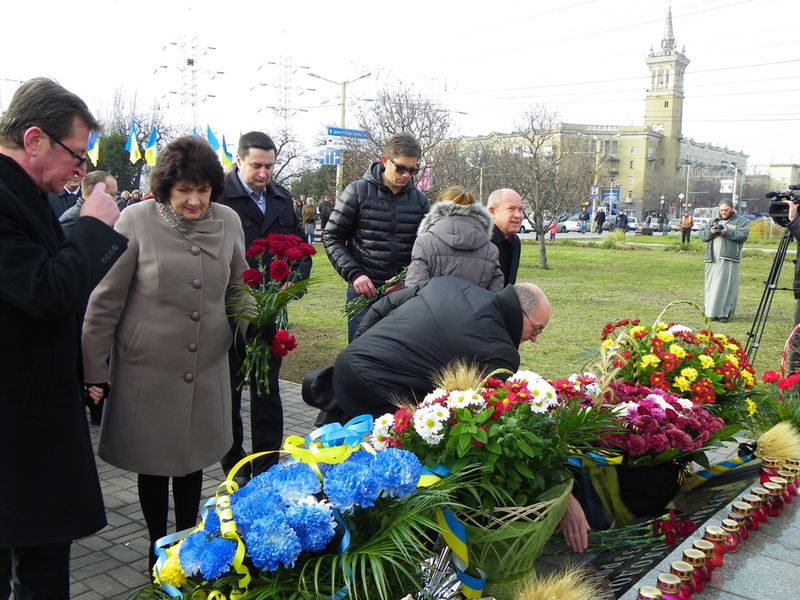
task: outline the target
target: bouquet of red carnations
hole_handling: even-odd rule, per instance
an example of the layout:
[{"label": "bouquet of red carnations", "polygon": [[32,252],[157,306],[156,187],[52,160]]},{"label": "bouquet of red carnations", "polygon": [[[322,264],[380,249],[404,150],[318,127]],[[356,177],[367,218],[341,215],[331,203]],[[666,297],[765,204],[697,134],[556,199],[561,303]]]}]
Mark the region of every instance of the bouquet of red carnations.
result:
[{"label": "bouquet of red carnations", "polygon": [[250,326],[246,336],[246,355],[241,368],[247,381],[253,375],[259,392],[262,385],[268,386],[269,355],[285,356],[298,345],[295,338],[288,331],[287,304],[303,296],[311,280],[301,279],[298,270],[300,263],[317,252],[313,246],[290,234],[269,234],[266,238],[257,238],[246,251],[246,258],[257,260],[258,266],[245,271],[243,275],[244,284],[239,287],[247,297],[245,310],[232,315],[248,322]]}]

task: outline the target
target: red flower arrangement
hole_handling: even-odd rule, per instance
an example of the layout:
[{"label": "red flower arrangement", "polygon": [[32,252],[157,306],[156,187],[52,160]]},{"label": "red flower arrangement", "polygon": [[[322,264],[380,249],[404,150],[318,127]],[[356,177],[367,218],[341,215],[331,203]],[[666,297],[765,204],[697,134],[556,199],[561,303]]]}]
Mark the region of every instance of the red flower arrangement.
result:
[{"label": "red flower arrangement", "polygon": [[[232,316],[248,321],[250,325],[242,369],[246,380],[254,376],[257,387],[268,386],[269,358],[270,353],[282,357],[297,347],[297,340],[286,331],[288,303],[301,297],[307,291],[309,279],[301,279],[297,270],[301,262],[317,252],[313,246],[290,234],[269,234],[266,238],[257,238],[245,252],[246,258],[256,262],[258,266],[246,270],[243,275],[243,283],[240,287],[249,297],[248,308]],[[276,327],[277,331],[272,339],[269,338]]]}]

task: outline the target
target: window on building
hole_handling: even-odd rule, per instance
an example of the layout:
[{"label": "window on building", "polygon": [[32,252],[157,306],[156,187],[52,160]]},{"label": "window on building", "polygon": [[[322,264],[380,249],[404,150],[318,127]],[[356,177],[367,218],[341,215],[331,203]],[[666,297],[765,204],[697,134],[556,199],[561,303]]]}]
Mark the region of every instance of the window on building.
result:
[{"label": "window on building", "polygon": [[632,155],[636,153],[636,148],[635,146],[631,146],[630,150],[630,154]]},{"label": "window on building", "polygon": [[668,100],[664,102],[664,107],[667,108],[669,107],[669,102]]},{"label": "window on building", "polygon": [[628,200],[632,200],[632,190],[628,190],[627,195]]},{"label": "window on building", "polygon": [[629,176],[629,185],[634,185],[635,181],[635,178],[633,176]]},{"label": "window on building", "polygon": [[663,166],[665,165],[665,160],[666,159],[662,158],[660,160],[660,166],[664,167]]},{"label": "window on building", "polygon": [[629,167],[630,169],[634,169],[634,162],[635,161],[631,160],[629,162]]}]

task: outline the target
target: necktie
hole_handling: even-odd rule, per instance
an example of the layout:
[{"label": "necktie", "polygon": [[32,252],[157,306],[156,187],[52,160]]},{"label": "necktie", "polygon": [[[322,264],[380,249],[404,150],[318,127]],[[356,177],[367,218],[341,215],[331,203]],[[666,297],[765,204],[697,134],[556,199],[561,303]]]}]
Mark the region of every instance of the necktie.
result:
[{"label": "necktie", "polygon": [[262,213],[265,213],[265,202],[262,196],[258,192],[251,192],[251,196],[256,203],[260,209]]}]

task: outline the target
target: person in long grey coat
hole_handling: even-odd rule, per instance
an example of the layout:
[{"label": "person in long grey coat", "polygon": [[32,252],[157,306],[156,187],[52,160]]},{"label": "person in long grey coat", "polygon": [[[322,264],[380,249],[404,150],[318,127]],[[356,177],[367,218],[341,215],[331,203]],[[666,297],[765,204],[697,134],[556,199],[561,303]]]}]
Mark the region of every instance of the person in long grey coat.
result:
[{"label": "person in long grey coat", "polygon": [[459,185],[447,189],[421,222],[412,251],[412,259],[405,281],[407,286],[418,284],[438,276],[455,276],[492,291],[500,291],[504,286],[504,276],[499,264],[497,247],[490,240],[493,220],[488,210],[479,204],[475,204],[472,194]]},{"label": "person in long grey coat", "polygon": [[[102,419],[98,456],[114,466],[138,473],[138,492],[152,542],[167,534],[168,479],[172,476],[176,529],[181,530],[196,525],[202,482],[202,469],[219,461],[232,445],[231,405],[227,351],[233,340],[225,306],[242,302],[237,295],[247,263],[244,254],[244,238],[239,216],[230,208],[210,201],[223,191],[223,172],[215,153],[199,138],[183,137],[167,145],[150,177],[156,201],[138,203],[125,209],[115,228],[129,239],[128,249],[91,294],[83,330],[84,376],[93,399],[101,395],[101,383],[111,387]],[[110,371],[105,361],[110,353]]]}]

